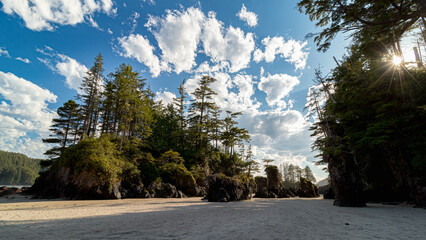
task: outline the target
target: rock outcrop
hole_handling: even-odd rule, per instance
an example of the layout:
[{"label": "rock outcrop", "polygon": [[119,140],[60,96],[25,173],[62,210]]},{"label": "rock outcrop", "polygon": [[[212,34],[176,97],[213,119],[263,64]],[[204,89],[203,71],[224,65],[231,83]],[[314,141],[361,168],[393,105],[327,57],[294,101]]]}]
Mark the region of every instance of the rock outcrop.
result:
[{"label": "rock outcrop", "polygon": [[294,196],[291,192],[284,188],[283,184],[282,183],[282,178],[280,173],[277,167],[275,166],[269,166],[265,169],[267,176],[267,178],[263,177],[256,177],[255,179],[257,187],[255,197],[260,198],[286,198]]},{"label": "rock outcrop", "polygon": [[324,186],[318,187],[318,190],[319,194],[322,194],[324,199],[334,199],[334,193],[332,188],[330,184]]},{"label": "rock outcrop", "polygon": [[203,197],[207,194],[206,193],[205,189],[199,186],[191,174],[176,174],[173,180],[173,182],[177,189],[181,190],[184,193],[189,196],[198,197]]},{"label": "rock outcrop", "polygon": [[305,178],[301,177],[300,179],[300,183],[299,188],[297,192],[297,194],[299,197],[303,197],[310,198],[319,197],[318,187],[312,183],[312,182]]},{"label": "rock outcrop", "polygon": [[9,188],[5,186],[0,188],[0,197],[5,197],[3,196],[18,194],[22,193],[22,190],[18,188],[12,187],[13,188]]},{"label": "rock outcrop", "polygon": [[43,174],[36,180],[35,184],[31,187],[31,191],[38,197],[43,198],[53,198],[76,199],[119,199],[122,197],[120,189],[121,187],[121,181],[110,182],[102,179],[96,173],[84,171],[78,173],[71,171],[70,168],[63,167],[56,171],[50,171]]},{"label": "rock outcrop", "polygon": [[222,174],[215,174],[207,177],[206,179],[208,186],[207,194],[207,198],[209,202],[225,202],[245,200],[251,199],[253,191],[255,187],[254,182],[247,179],[242,179],[234,177],[235,178],[228,177]]},{"label": "rock outcrop", "polygon": [[146,197],[157,198],[181,198],[186,197],[185,194],[180,191],[174,186],[168,183],[159,182],[159,183],[154,182],[149,185],[147,189],[146,189],[149,195],[149,196]]}]

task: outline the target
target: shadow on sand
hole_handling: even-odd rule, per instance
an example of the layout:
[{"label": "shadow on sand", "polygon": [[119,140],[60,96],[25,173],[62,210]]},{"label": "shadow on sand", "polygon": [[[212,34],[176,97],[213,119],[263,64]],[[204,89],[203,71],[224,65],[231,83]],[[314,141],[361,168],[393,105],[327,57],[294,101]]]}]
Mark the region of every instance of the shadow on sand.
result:
[{"label": "shadow on sand", "polygon": [[[426,218],[426,210],[374,204],[366,208],[345,208],[333,207],[331,200],[316,199],[312,200],[302,199],[256,199],[248,201],[225,203],[211,203],[192,198],[187,200],[179,200],[169,199],[157,202],[138,199],[121,200],[108,202],[98,209],[105,211],[106,216],[75,218],[69,215],[57,220],[25,221],[0,221],[0,236],[5,239],[181,239],[346,239],[420,239],[426,235],[424,225]],[[126,208],[120,213],[108,214],[113,208]],[[85,207],[80,210],[90,211],[86,204],[79,202],[76,207]],[[24,214],[32,209],[18,209],[16,214]],[[89,205],[96,206],[96,200]],[[179,204],[189,204],[185,206],[175,206]],[[144,205],[143,209],[137,206]]]}]

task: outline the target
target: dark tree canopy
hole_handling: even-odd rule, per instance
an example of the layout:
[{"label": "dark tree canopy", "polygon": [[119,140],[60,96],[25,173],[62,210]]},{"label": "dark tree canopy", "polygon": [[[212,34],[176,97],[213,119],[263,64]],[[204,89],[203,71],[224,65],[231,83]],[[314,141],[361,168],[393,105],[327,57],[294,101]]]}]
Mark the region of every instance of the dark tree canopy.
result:
[{"label": "dark tree canopy", "polygon": [[355,0],[351,1],[345,0],[303,0],[298,3],[299,11],[308,15],[311,21],[315,22],[317,27],[323,28],[322,32],[316,34],[314,39],[318,46],[318,51],[326,51],[330,46],[332,41],[339,32],[349,32],[357,38],[362,39],[372,38],[377,40],[382,39],[383,35],[388,41],[383,43],[386,45],[391,44],[397,40],[418,21],[426,16],[426,0],[402,0],[398,1],[392,0]]}]

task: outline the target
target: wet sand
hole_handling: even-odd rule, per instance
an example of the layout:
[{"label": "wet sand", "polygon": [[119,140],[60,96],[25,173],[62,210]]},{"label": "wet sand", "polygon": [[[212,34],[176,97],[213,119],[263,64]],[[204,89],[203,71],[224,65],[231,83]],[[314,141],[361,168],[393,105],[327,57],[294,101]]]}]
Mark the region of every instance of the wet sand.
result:
[{"label": "wet sand", "polygon": [[376,204],[370,204],[365,208],[346,208],[332,207],[332,200],[314,199],[255,199],[248,201],[225,203],[210,203],[199,198],[167,199],[136,199],[87,201],[35,200],[19,196],[0,199],[0,239],[7,239],[346,239],[426,239],[426,210],[413,208],[409,206],[396,206]]}]

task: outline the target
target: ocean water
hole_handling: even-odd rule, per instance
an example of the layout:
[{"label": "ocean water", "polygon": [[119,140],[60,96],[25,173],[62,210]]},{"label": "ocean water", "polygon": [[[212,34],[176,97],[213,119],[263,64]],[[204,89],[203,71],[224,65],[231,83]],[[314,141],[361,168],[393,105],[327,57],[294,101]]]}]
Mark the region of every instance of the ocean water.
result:
[{"label": "ocean water", "polygon": [[13,187],[18,188],[27,187],[31,187],[31,185],[4,185],[0,184],[0,187],[7,186],[5,187],[12,188]]}]

